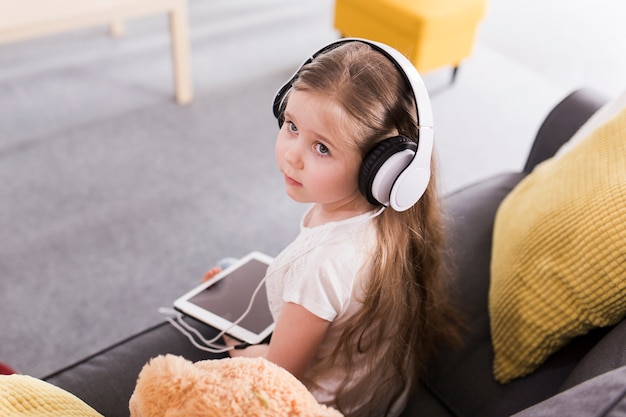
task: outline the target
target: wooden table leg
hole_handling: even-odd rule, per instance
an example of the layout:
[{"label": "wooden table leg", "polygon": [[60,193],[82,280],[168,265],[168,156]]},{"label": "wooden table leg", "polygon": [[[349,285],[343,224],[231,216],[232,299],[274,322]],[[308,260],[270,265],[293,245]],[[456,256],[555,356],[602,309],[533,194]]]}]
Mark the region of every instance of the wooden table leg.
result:
[{"label": "wooden table leg", "polygon": [[192,84],[190,64],[190,51],[188,29],[187,4],[185,0],[179,2],[179,5],[169,12],[173,66],[176,101],[180,104],[187,104],[191,102],[193,98]]},{"label": "wooden table leg", "polygon": [[109,28],[109,34],[114,37],[120,37],[124,35],[125,33],[125,29],[124,20],[120,19],[115,19],[110,23]]}]

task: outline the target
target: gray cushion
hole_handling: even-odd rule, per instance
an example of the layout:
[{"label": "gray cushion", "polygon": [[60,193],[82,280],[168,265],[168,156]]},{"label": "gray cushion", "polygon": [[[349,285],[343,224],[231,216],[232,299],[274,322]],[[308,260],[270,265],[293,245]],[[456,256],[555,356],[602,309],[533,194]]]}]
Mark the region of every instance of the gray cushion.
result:
[{"label": "gray cushion", "polygon": [[626,367],[621,367],[584,382],[566,391],[515,415],[514,417],[560,417],[564,416],[599,417],[626,417]]}]

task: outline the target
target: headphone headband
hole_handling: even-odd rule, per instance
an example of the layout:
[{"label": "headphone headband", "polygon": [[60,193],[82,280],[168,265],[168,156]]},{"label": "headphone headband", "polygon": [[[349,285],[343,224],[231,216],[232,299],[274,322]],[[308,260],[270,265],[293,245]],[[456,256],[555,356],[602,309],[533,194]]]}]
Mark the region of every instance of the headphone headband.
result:
[{"label": "headphone headband", "polygon": [[281,114],[286,96],[303,67],[314,60],[318,56],[346,43],[359,42],[368,45],[389,59],[398,70],[410,87],[416,105],[418,133],[417,150],[406,165],[402,161],[402,167],[397,167],[398,162],[394,162],[392,167],[385,163],[380,164],[385,176],[371,181],[377,189],[366,194],[375,196],[373,199],[368,198],[372,204],[390,205],[395,211],[403,211],[414,205],[421,197],[425,191],[430,179],[430,163],[433,146],[433,115],[429,95],[421,77],[415,67],[405,56],[395,49],[383,43],[360,38],[343,38],[328,44],[315,53],[302,64],[294,74],[277,92],[273,104],[273,113],[282,126]]}]

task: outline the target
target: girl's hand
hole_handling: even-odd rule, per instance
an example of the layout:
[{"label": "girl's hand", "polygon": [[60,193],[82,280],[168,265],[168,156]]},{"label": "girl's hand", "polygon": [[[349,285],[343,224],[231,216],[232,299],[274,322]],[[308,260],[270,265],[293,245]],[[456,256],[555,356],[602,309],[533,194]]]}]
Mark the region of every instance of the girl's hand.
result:
[{"label": "girl's hand", "polygon": [[[232,357],[266,357],[269,346],[268,344],[261,344],[259,345],[253,345],[248,347],[244,349],[237,349],[229,351],[229,355]],[[223,338],[226,345],[230,347],[236,346],[243,343],[227,335],[224,335]]]},{"label": "girl's hand", "polygon": [[231,347],[235,346],[241,343],[237,340],[226,334],[223,335],[224,342],[226,346]]},{"label": "girl's hand", "polygon": [[218,274],[222,270],[221,267],[217,266],[214,267],[207,271],[202,279],[202,283],[203,283],[209,280]]}]

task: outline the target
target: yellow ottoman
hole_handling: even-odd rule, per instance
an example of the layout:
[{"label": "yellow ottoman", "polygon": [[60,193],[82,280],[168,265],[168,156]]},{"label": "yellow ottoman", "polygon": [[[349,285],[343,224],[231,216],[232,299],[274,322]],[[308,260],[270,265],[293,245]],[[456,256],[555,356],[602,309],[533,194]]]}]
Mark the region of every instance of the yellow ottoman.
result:
[{"label": "yellow ottoman", "polygon": [[478,24],[485,14],[487,0],[336,0],[335,6],[334,27],[345,37],[361,37],[385,43],[395,48],[407,56],[420,72],[425,72],[448,65],[454,67],[454,76],[462,60],[471,54]]}]

